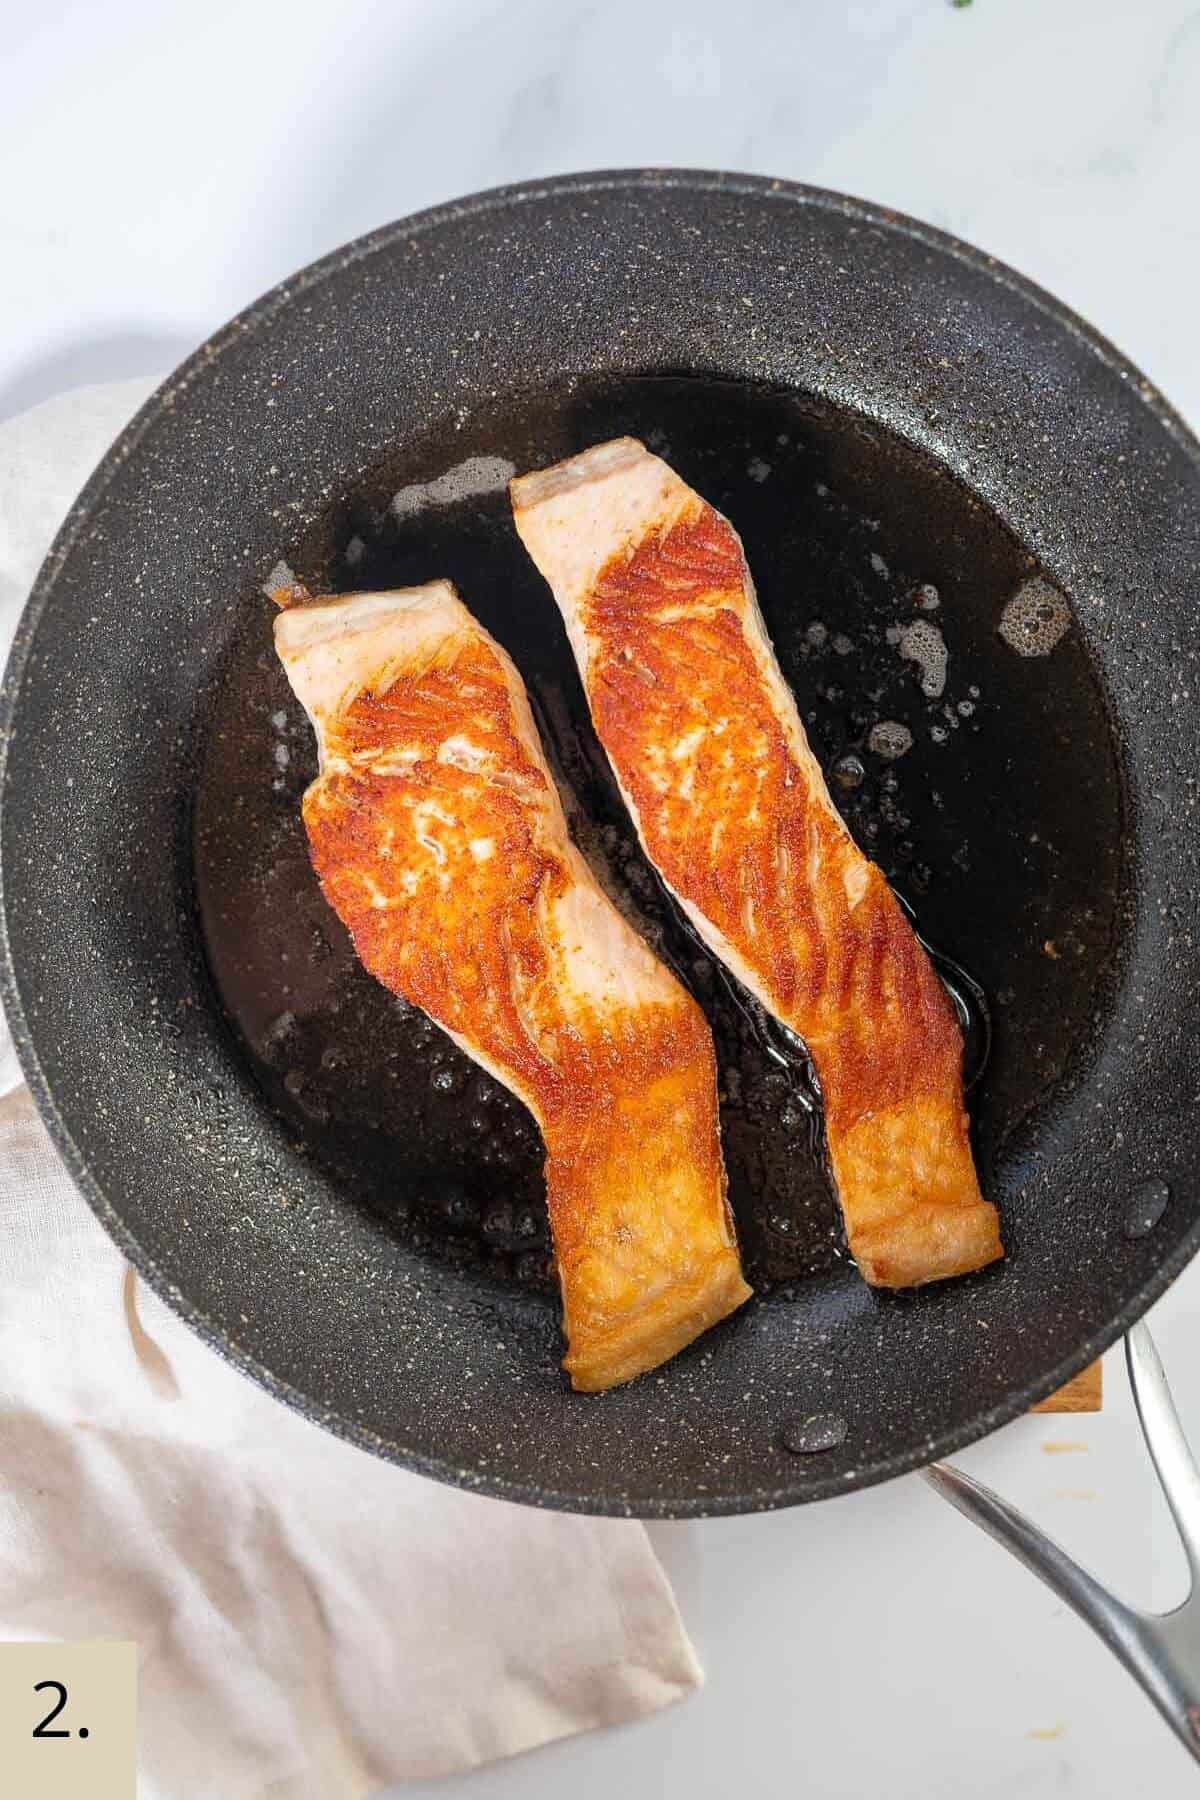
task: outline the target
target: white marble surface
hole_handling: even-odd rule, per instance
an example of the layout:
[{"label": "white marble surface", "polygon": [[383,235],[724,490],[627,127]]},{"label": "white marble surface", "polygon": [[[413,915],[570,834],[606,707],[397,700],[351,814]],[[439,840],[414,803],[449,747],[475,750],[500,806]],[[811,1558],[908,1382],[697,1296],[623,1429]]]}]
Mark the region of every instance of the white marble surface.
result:
[{"label": "white marble surface", "polygon": [[[753,169],[842,188],[910,211],[972,239],[1052,288],[1109,334],[1200,425],[1196,284],[1200,274],[1200,8],[1184,0],[981,0],[961,10],[942,0],[655,5],[649,0],[392,0],[204,0],[5,0],[5,98],[0,120],[0,417],[76,381],[154,371],[170,363],[261,289],[345,238],[418,206],[533,173],[639,162]],[[706,1692],[666,1716],[428,1790],[476,1800],[627,1793],[685,1800],[745,1791],[831,1800],[1000,1800],[1009,1796],[1184,1800],[1200,1779],[1128,1680],[1065,1610],[913,1479],[796,1514],[654,1530],[710,1674]],[[1019,1501],[1132,1596],[1166,1604],[1182,1589],[1183,1565],[1139,1444],[1119,1368],[1111,1366],[1106,1413],[1079,1426],[1023,1420],[962,1459]],[[1157,1329],[1185,1417],[1200,1440],[1200,1271],[1193,1269],[1156,1311]],[[1055,1437],[1085,1440],[1087,1450],[1048,1456],[1040,1447]]]}]

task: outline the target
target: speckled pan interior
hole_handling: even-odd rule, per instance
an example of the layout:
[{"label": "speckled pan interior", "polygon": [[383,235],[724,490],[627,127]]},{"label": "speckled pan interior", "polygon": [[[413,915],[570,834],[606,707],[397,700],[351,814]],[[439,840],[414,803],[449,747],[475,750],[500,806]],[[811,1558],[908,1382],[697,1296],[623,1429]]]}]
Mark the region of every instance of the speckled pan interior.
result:
[{"label": "speckled pan interior", "polygon": [[[658,1517],[741,1511],[830,1496],[915,1466],[993,1428],[1077,1370],[1159,1294],[1200,1238],[1196,783],[1200,466],[1196,444],[1150,385],[1077,318],[1007,269],[923,226],[833,194],[745,177],[625,171],[497,191],[389,227],[314,266],[248,310],[164,384],[99,467],[66,523],[31,596],[3,688],[0,842],[4,1001],[39,1107],[86,1197],[137,1267],[208,1340],[289,1404],[368,1449],[444,1479],[538,1504]],[[296,814],[312,746],[272,657],[264,582],[281,557],[308,581],[339,590],[449,576],[521,665],[583,849],[710,1011],[720,1051],[724,1144],[756,1301],[664,1370],[599,1400],[572,1395],[563,1377],[535,1135],[527,1118],[421,1019],[367,981],[314,886]],[[501,478],[628,429],[659,447],[742,531],[779,656],[850,825],[910,905],[923,934],[983,991],[993,1045],[972,1095],[980,1167],[1004,1214],[1008,1260],[979,1277],[902,1297],[869,1293],[847,1263],[799,1068],[787,1068],[686,931],[640,856],[590,730],[555,608],[512,535]]]}]

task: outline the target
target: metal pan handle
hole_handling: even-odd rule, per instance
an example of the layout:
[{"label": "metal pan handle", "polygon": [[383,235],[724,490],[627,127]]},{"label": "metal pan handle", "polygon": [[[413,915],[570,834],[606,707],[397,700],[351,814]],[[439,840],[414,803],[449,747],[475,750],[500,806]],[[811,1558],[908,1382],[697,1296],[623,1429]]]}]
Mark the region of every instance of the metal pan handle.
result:
[{"label": "metal pan handle", "polygon": [[1192,1756],[1200,1763],[1200,1475],[1182,1429],[1152,1337],[1144,1323],[1137,1324],[1125,1339],[1127,1368],[1142,1431],[1187,1555],[1192,1580],[1189,1595],[1179,1607],[1164,1615],[1140,1612],[1118,1600],[1017,1509],[951,1464],[935,1464],[922,1473],[935,1490],[1011,1552],[1089,1624],[1143,1687]]}]

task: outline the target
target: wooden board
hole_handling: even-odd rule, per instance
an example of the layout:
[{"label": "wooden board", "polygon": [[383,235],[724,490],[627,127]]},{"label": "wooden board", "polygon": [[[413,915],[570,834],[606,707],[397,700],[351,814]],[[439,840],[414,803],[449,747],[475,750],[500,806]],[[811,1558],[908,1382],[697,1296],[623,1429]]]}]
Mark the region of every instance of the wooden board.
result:
[{"label": "wooden board", "polygon": [[1062,1388],[1032,1408],[1034,1413],[1074,1413],[1097,1412],[1102,1409],[1102,1364],[1098,1360],[1082,1371]]}]

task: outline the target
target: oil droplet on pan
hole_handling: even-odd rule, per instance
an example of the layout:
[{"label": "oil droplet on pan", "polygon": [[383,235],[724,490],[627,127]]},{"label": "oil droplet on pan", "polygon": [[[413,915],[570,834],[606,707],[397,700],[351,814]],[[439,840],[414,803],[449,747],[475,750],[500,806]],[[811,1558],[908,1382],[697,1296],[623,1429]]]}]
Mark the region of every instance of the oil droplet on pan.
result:
[{"label": "oil droplet on pan", "polygon": [[801,1455],[821,1453],[834,1448],[844,1442],[848,1434],[848,1424],[839,1415],[817,1414],[806,1416],[798,1416],[784,1423],[780,1436],[783,1448],[792,1453]]},{"label": "oil droplet on pan", "polygon": [[1124,1231],[1127,1238],[1138,1239],[1149,1235],[1158,1224],[1163,1216],[1171,1198],[1171,1190],[1167,1182],[1159,1178],[1151,1178],[1135,1188],[1129,1199],[1124,1221]]}]

